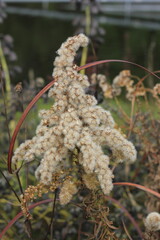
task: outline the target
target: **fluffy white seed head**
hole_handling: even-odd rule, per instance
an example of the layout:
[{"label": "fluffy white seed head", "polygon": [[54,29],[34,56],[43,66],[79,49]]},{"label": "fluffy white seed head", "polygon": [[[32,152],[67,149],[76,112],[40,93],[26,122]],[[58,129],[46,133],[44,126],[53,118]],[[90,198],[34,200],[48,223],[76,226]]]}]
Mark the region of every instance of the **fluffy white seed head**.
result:
[{"label": "fluffy white seed head", "polygon": [[144,222],[145,224],[146,229],[149,231],[156,231],[160,230],[160,214],[156,212],[151,212],[146,218]]},{"label": "fluffy white seed head", "polygon": [[60,191],[59,197],[60,203],[63,205],[67,205],[65,204],[69,203],[72,198],[74,194],[76,194],[78,190],[76,186],[72,181],[68,180],[66,180],[63,184],[63,185]]}]

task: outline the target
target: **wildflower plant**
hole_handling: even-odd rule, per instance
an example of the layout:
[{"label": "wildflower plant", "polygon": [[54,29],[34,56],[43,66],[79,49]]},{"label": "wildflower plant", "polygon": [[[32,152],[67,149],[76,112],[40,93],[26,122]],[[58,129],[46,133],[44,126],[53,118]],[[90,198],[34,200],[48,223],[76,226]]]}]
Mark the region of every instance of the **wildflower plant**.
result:
[{"label": "wildflower plant", "polygon": [[[58,54],[54,62],[53,76],[56,80],[54,87],[49,90],[48,98],[53,98],[55,101],[54,105],[48,110],[41,110],[39,113],[41,120],[36,130],[36,134],[31,140],[27,140],[17,148],[12,159],[12,163],[16,166],[19,161],[30,162],[36,159],[40,159],[40,163],[35,172],[36,178],[40,180],[40,184],[44,188],[53,184],[53,180],[57,174],[59,179],[64,179],[60,181],[61,189],[59,197],[61,204],[67,204],[71,199],[74,194],[78,191],[80,179],[85,183],[87,188],[93,189],[100,186],[104,194],[109,194],[113,187],[112,180],[114,176],[112,171],[109,166],[110,162],[110,157],[103,153],[102,146],[107,145],[111,152],[114,159],[119,162],[125,161],[132,162],[136,161],[136,151],[134,145],[125,138],[115,127],[115,123],[110,112],[97,105],[97,101],[93,95],[86,94],[86,88],[90,86],[87,76],[77,72],[77,67],[74,63],[74,58],[79,47],[86,47],[89,41],[87,37],[83,34],[79,35],[69,38],[61,46],[57,52]],[[77,165],[82,166],[81,179],[68,178],[68,172],[66,172],[68,162],[72,153],[76,156]],[[31,200],[35,195],[38,190],[33,187],[31,192],[27,189],[22,197],[24,211],[26,201]],[[70,170],[68,170],[70,175],[75,174]],[[54,191],[59,185],[55,185]],[[73,166],[72,162],[68,166]]]}]

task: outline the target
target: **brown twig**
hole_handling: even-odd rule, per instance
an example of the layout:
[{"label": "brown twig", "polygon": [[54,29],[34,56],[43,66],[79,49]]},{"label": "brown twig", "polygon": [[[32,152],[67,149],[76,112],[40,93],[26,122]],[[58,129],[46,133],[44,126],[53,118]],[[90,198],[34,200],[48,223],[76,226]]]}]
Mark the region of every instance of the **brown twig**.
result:
[{"label": "brown twig", "polygon": [[55,208],[57,196],[57,188],[54,193],[54,197],[52,210],[50,224],[49,224],[47,232],[44,238],[44,240],[46,240],[49,233],[50,232],[51,239],[50,237],[51,240],[53,239],[53,223],[55,211]]}]

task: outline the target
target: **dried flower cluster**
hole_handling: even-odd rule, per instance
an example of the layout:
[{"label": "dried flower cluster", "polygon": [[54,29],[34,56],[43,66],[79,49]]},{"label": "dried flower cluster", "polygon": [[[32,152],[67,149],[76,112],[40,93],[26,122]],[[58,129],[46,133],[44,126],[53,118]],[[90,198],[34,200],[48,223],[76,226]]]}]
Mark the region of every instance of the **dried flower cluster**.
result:
[{"label": "dried flower cluster", "polygon": [[160,84],[156,84],[153,89],[149,89],[144,87],[142,83],[140,84],[135,85],[133,80],[131,79],[134,78],[139,78],[137,77],[132,76],[130,70],[123,70],[113,79],[113,83],[111,84],[108,83],[107,80],[106,76],[102,74],[98,74],[94,73],[91,75],[91,84],[93,85],[97,85],[97,83],[102,90],[103,91],[103,95],[107,98],[111,98],[111,100],[114,96],[118,96],[120,95],[122,91],[122,87],[125,87],[127,92],[126,97],[127,99],[131,101],[134,97],[145,96],[146,92],[148,92],[152,93],[153,97],[157,99],[158,102],[160,102],[159,96],[160,94]]},{"label": "dried flower cluster", "polygon": [[[113,98],[113,90],[112,86],[108,83],[107,82],[106,76],[102,74],[98,74],[94,73],[91,75],[91,80],[90,78],[91,84],[96,86],[98,82],[99,87],[102,89],[103,93],[106,98]],[[121,93],[121,90],[120,91]]]},{"label": "dried flower cluster", "polygon": [[[109,194],[113,187],[112,182],[113,174],[109,166],[109,157],[103,153],[101,145],[108,145],[116,159],[120,161],[127,161],[134,162],[136,158],[136,151],[132,143],[127,140],[119,131],[114,128],[115,124],[110,112],[105,110],[98,106],[96,106],[97,102],[94,96],[89,95],[85,93],[85,89],[89,86],[87,76],[78,73],[76,65],[73,63],[76,52],[81,46],[83,47],[88,44],[88,39],[84,34],[80,34],[70,38],[66,41],[57,52],[59,56],[55,58],[53,75],[57,80],[53,88],[50,89],[49,93],[49,97],[55,99],[55,104],[48,110],[41,110],[39,114],[41,120],[36,132],[36,136],[22,144],[20,146],[15,152],[13,159],[14,164],[21,160],[24,160],[28,162],[33,160],[36,158],[40,158],[41,160],[40,164],[36,171],[36,177],[40,179],[40,182],[46,185],[50,183],[52,178],[53,173],[57,172],[64,166],[70,152],[78,148],[78,161],[83,167],[85,174],[91,175],[93,174],[97,176],[100,186],[105,194]],[[67,182],[68,186],[67,188],[65,182],[60,195],[60,199],[63,204],[68,202],[77,190],[73,183]],[[65,197],[64,191],[68,191],[69,196]],[[87,186],[93,188],[90,184],[86,184]]]},{"label": "dried flower cluster", "polygon": [[[93,231],[90,235],[87,231],[82,233],[88,237],[87,239],[107,240],[119,240],[119,239],[116,235],[114,230],[117,229],[113,224],[113,223],[110,219],[110,214],[109,209],[107,206],[108,204],[104,195],[99,192],[97,192],[91,191],[88,195],[84,197],[83,201],[79,204],[80,208],[84,209],[85,211],[85,215],[87,219],[92,219],[89,221],[89,225],[93,227]],[[125,240],[127,238],[121,238],[121,240]]]},{"label": "dried flower cluster", "polygon": [[[21,200],[21,207],[24,217],[25,215],[27,219],[32,219],[32,218],[27,205],[29,201],[30,203],[34,198],[35,200],[37,196],[40,197],[42,196],[42,193],[44,193],[44,184],[40,183],[36,186],[30,186],[25,190],[24,194],[23,194],[20,196]],[[47,192],[46,189],[45,187],[45,192]],[[55,186],[54,191],[56,188]]]},{"label": "dried flower cluster", "polygon": [[82,176],[83,180],[83,181],[87,187],[87,188],[91,190],[95,190],[98,186],[98,184],[99,186],[98,181],[96,177],[93,173],[89,174],[85,174]]},{"label": "dried flower cluster", "polygon": [[93,74],[91,77],[91,82],[96,83],[97,81],[102,90],[105,97],[108,98],[112,98],[115,96],[119,96],[121,93],[121,88],[124,87],[126,88],[127,93],[126,95],[127,99],[131,100],[134,96],[144,96],[145,92],[145,90],[142,86],[137,89],[133,84],[134,84],[134,81],[132,80],[132,76],[130,71],[128,70],[122,70],[113,80],[112,86],[108,83],[107,82],[106,76],[102,74]]},{"label": "dried flower cluster", "polygon": [[59,197],[60,202],[62,205],[67,203],[71,201],[69,200],[71,200],[73,195],[77,193],[78,189],[77,190],[76,184],[69,179],[67,179],[64,183],[61,189],[61,191]]},{"label": "dried flower cluster", "polygon": [[160,96],[159,98],[160,92],[160,84],[159,83],[155,85],[153,89],[153,95],[157,100],[160,104]]},{"label": "dried flower cluster", "polygon": [[65,176],[62,180],[61,175],[65,173],[68,175],[68,170],[64,170],[66,171],[61,171],[58,173],[53,174],[52,179],[50,183],[51,184],[46,185],[40,182],[35,186],[30,185],[20,197],[21,199],[21,208],[24,216],[28,219],[32,219],[32,217],[29,211],[28,204],[28,203],[33,201],[35,199],[42,196],[44,194],[50,192],[54,192],[57,188],[62,186],[63,182],[65,186],[65,183],[70,182],[70,176]]},{"label": "dried flower cluster", "polygon": [[145,226],[148,232],[149,231],[156,231],[160,230],[160,214],[156,212],[152,212],[149,214],[148,215],[145,220]]}]

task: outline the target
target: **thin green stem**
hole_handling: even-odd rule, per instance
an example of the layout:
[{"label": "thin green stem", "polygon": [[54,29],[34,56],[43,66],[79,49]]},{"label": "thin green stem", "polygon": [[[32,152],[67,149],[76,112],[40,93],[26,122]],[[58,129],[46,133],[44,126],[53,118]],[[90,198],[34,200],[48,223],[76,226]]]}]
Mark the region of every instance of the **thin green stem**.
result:
[{"label": "thin green stem", "polygon": [[6,83],[6,92],[9,93],[11,92],[11,82],[8,68],[6,60],[4,55],[3,52],[1,44],[1,41],[0,43],[0,59],[2,66],[2,67],[4,71]]},{"label": "thin green stem", "polygon": [[1,87],[3,99],[4,106],[5,116],[7,129],[9,141],[10,143],[11,138],[9,126],[9,122],[7,108],[7,104],[5,99],[4,84],[3,86],[4,82],[3,84],[2,71],[2,65],[0,65],[0,77]]},{"label": "thin green stem", "polygon": [[[85,11],[86,21],[85,34],[88,36],[90,34],[91,18],[90,7],[91,6],[87,5]],[[84,47],[82,51],[82,56],[80,65],[82,66],[82,65],[86,64],[88,52],[88,46],[86,47]],[[83,69],[82,71],[81,69],[81,74],[85,74],[85,69]]]}]

